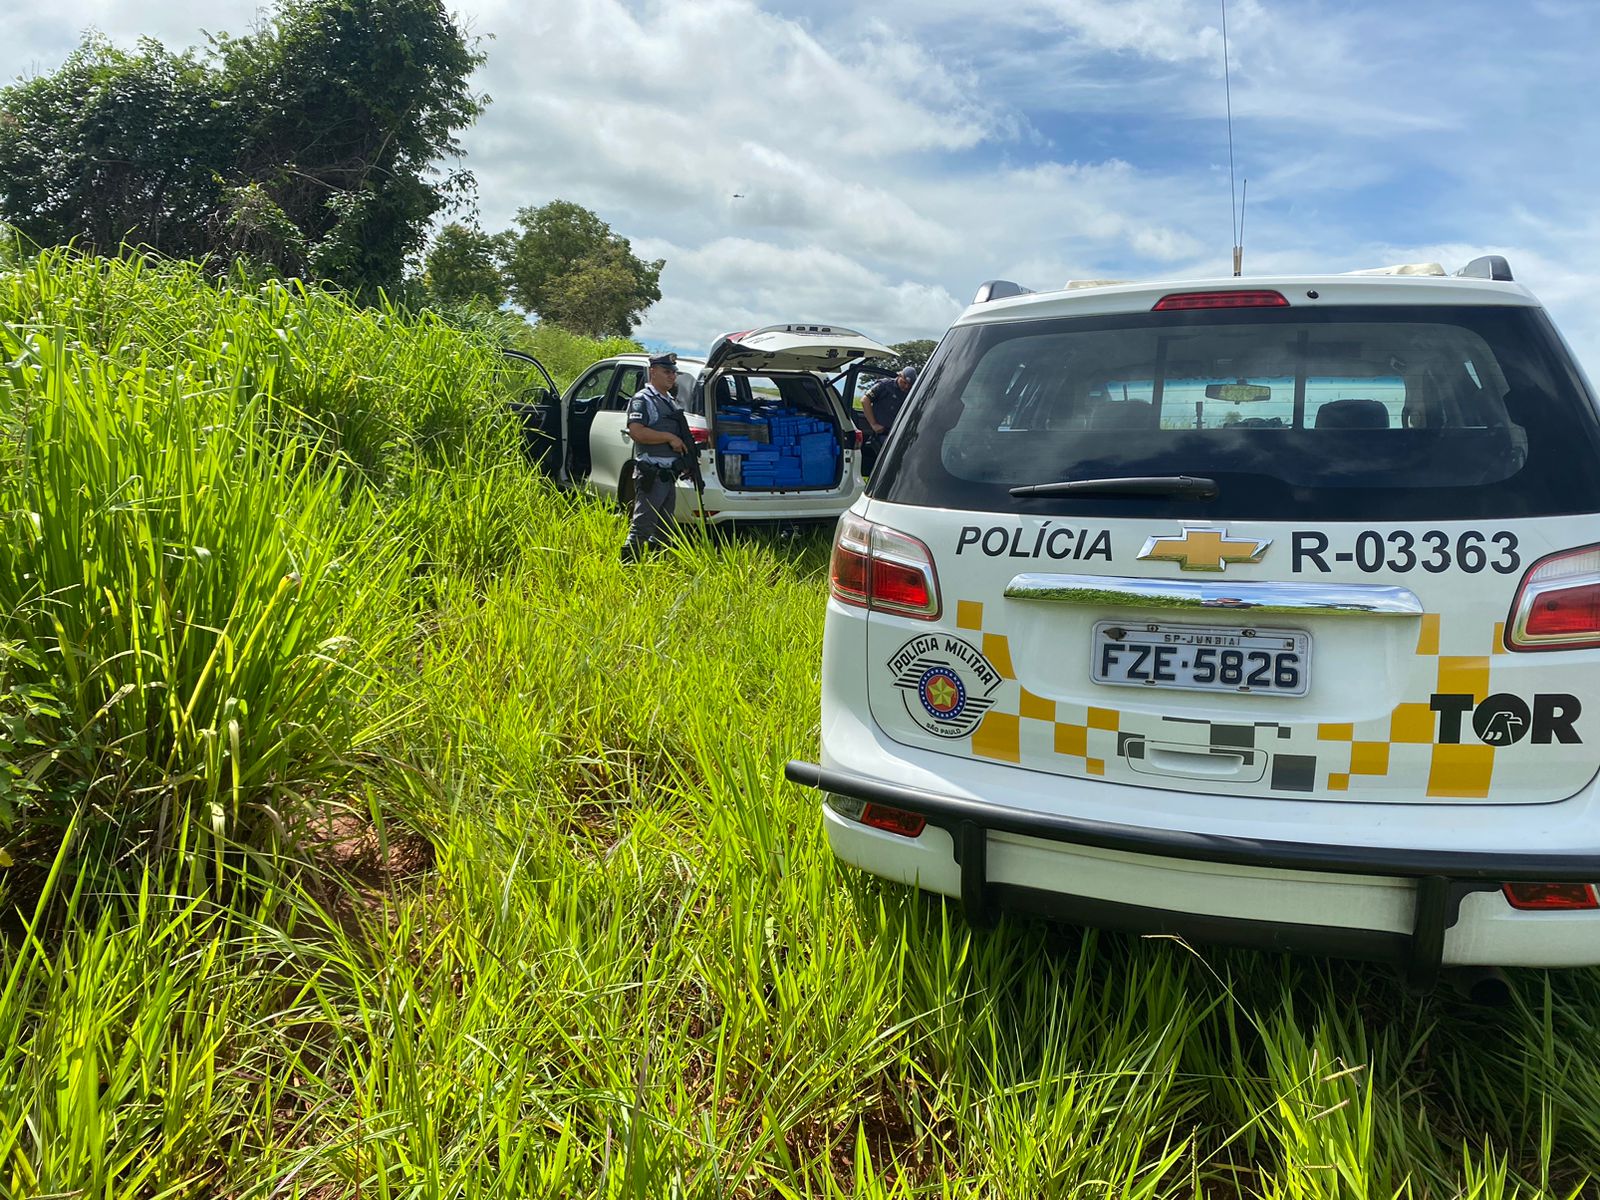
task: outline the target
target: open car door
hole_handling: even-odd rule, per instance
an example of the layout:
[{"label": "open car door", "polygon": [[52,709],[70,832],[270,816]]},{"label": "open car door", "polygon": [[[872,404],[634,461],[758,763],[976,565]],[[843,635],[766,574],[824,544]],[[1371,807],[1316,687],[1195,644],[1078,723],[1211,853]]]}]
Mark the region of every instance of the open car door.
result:
[{"label": "open car door", "polygon": [[882,380],[894,377],[897,373],[895,369],[878,366],[870,362],[860,362],[851,365],[846,371],[831,382],[840,395],[857,428],[867,430],[865,419],[861,412],[861,398]]},{"label": "open car door", "polygon": [[881,445],[862,411],[861,398],[882,380],[895,377],[896,369],[876,365],[880,359],[854,362],[843,372],[828,382],[840,396],[845,411],[860,436],[861,455],[860,463],[862,475],[871,475]]},{"label": "open car door", "polygon": [[503,392],[512,397],[507,406],[519,422],[524,454],[537,469],[553,477],[558,475],[563,457],[559,392],[552,377],[536,357],[521,351],[503,348],[501,365],[497,377]]}]

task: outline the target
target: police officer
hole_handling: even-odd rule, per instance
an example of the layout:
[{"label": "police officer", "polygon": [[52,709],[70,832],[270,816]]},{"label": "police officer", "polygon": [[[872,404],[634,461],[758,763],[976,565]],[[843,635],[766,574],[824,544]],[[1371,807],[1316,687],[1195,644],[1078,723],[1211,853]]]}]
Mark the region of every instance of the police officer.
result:
[{"label": "police officer", "polygon": [[864,473],[870,474],[880,450],[917,375],[917,367],[907,366],[895,376],[882,380],[862,397],[862,414],[870,432],[864,448],[862,468]]},{"label": "police officer", "polygon": [[882,438],[887,436],[902,404],[917,376],[917,367],[907,366],[894,377],[881,381],[863,396],[863,414],[874,433]]},{"label": "police officer", "polygon": [[636,561],[647,547],[660,548],[674,508],[675,484],[682,462],[690,451],[680,434],[688,428],[674,395],[677,373],[676,354],[666,353],[649,357],[648,383],[634,395],[627,408],[627,430],[634,443],[634,497],[628,538],[622,549],[623,562]]}]

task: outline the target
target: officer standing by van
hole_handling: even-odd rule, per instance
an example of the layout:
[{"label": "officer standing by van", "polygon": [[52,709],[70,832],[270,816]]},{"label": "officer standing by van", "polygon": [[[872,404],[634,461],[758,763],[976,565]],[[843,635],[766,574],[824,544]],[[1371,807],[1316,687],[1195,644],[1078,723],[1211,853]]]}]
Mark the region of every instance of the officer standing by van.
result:
[{"label": "officer standing by van", "polygon": [[673,514],[676,482],[682,463],[690,452],[683,437],[689,427],[675,398],[677,359],[672,352],[648,358],[648,383],[632,397],[627,410],[627,431],[634,443],[634,495],[629,533],[621,553],[623,562],[635,562],[647,548],[659,548]]},{"label": "officer standing by van", "polygon": [[917,376],[917,367],[907,366],[891,378],[882,380],[866,393],[863,399],[863,414],[875,434],[881,438],[887,436],[902,405]]},{"label": "officer standing by van", "polygon": [[917,376],[917,367],[908,365],[894,376],[880,381],[862,397],[862,414],[870,430],[870,436],[863,462],[864,473],[870,471]]}]

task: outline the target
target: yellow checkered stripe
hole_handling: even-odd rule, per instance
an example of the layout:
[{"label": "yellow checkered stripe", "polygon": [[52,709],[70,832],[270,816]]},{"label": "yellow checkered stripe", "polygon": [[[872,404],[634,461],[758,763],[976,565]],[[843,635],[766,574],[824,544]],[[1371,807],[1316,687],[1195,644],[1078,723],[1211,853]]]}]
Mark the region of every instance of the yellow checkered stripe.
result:
[{"label": "yellow checkered stripe", "polygon": [[[1433,798],[1487,799],[1491,788],[1497,747],[1485,744],[1442,744],[1434,742],[1437,716],[1427,703],[1401,703],[1386,720],[1357,726],[1350,724],[1324,724],[1318,727],[1319,742],[1348,744],[1349,750],[1347,771],[1330,771],[1327,786],[1330,791],[1347,791],[1367,778],[1383,778],[1402,763],[1427,768],[1427,796]],[[1491,659],[1504,653],[1504,622],[1496,622],[1485,654],[1449,655],[1441,653],[1441,618],[1437,613],[1423,616],[1415,654],[1435,660],[1435,693],[1471,694],[1476,705],[1491,695]]]},{"label": "yellow checkered stripe", "polygon": [[[1426,701],[1399,704],[1386,719],[1358,724],[1323,724],[1313,727],[1318,780],[1331,792],[1346,792],[1387,776],[1397,767],[1408,765],[1426,769],[1428,798],[1486,798],[1492,785],[1496,746],[1484,744],[1439,744],[1434,741],[1438,718]],[[973,754],[1006,763],[1021,763],[1025,734],[1030,747],[1047,740],[1056,755],[1081,761],[1084,774],[1104,777],[1108,760],[1119,759],[1118,738],[1128,720],[1151,721],[1147,714],[1129,715],[1117,709],[1066,704],[1033,694],[1018,682],[1007,636],[984,630],[984,604],[973,601],[958,601],[955,621],[961,630],[978,635],[982,652],[1006,681],[1018,684],[1015,712],[996,704],[970,736]],[[1435,660],[1435,692],[1469,694],[1480,704],[1491,692],[1491,659],[1503,653],[1503,623],[1496,624],[1483,654],[1441,654],[1441,616],[1427,613],[1422,619],[1415,654]]]},{"label": "yellow checkered stripe", "polygon": [[[1005,762],[1020,763],[1024,722],[1039,722],[1050,726],[1050,742],[1056,754],[1081,760],[1086,775],[1104,776],[1107,759],[1115,757],[1121,714],[1117,709],[1060,705],[1056,701],[1035,695],[1019,684],[1019,695],[1016,713],[990,710],[972,736],[973,754]],[[957,606],[957,626],[963,630],[981,635],[981,651],[1006,681],[1017,681],[1007,636],[983,631],[983,603],[961,600]],[[1083,712],[1082,721],[1059,720],[1062,708]]]}]

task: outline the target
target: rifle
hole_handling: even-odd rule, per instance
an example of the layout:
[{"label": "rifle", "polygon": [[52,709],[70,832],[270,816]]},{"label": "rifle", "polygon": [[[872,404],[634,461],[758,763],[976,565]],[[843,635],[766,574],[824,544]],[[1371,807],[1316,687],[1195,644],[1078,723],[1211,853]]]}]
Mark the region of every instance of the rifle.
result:
[{"label": "rifle", "polygon": [[675,466],[679,475],[689,478],[694,487],[697,500],[697,510],[703,535],[709,539],[709,530],[706,524],[703,475],[700,468],[698,448],[694,440],[685,413],[680,409],[676,409],[669,415],[674,427],[673,431],[683,444],[684,452],[676,459]]}]

